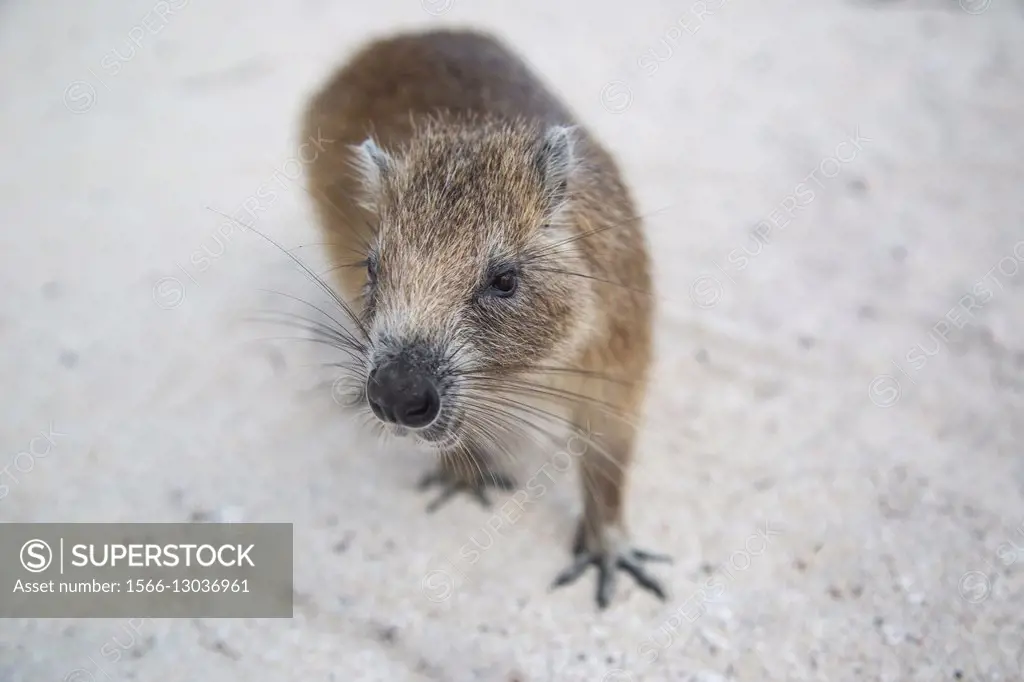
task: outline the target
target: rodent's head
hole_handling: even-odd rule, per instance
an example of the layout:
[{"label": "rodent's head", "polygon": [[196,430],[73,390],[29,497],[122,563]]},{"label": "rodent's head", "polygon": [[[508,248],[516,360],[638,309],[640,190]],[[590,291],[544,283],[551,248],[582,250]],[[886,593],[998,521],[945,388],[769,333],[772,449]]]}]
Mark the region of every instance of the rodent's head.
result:
[{"label": "rodent's head", "polygon": [[418,132],[404,148],[386,152],[371,138],[352,149],[364,188],[364,204],[375,224],[366,245],[362,319],[368,338],[366,380],[362,396],[379,420],[432,444],[448,443],[474,433],[495,435],[494,407],[509,407],[498,396],[516,396],[515,376],[569,362],[584,339],[593,314],[591,272],[580,248],[581,230],[574,223],[574,193],[581,179],[576,130],[561,125],[542,128],[513,124],[481,124],[457,127],[434,125]]}]

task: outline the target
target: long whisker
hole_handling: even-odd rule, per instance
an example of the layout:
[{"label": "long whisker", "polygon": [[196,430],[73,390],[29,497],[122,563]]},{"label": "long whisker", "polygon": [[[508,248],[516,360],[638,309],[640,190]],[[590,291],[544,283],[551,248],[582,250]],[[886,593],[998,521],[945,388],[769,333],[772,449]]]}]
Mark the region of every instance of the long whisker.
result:
[{"label": "long whisker", "polygon": [[[560,395],[539,393],[533,391],[513,388],[502,389],[502,395],[526,399],[531,407],[538,409],[546,407],[566,408],[564,407],[578,408],[580,404],[593,405],[589,408],[594,411],[596,416],[601,415],[605,418],[631,425],[630,416],[612,406],[607,406],[599,404],[593,404],[589,401]],[[574,422],[573,427],[579,426]]]},{"label": "long whisker", "polygon": [[310,247],[315,246],[337,246],[342,247],[345,245],[337,242],[309,242],[311,243],[302,244],[287,250],[292,251],[297,251],[301,249]]},{"label": "long whisker", "polygon": [[[564,417],[525,403],[503,396],[502,403],[490,403],[494,405],[499,405],[508,409],[518,409],[536,417],[553,420],[568,426],[579,434],[575,424]],[[615,458],[588,435],[582,439],[598,453],[603,455],[607,460],[621,467]],[[488,394],[476,396],[476,400],[480,402],[487,402],[490,398]]]},{"label": "long whisker", "polygon": [[[347,215],[321,188],[317,188],[315,192],[326,204],[330,206],[339,217],[353,228],[352,232],[359,241],[363,249],[362,256],[370,252],[371,248],[369,241],[352,223],[352,218],[356,218],[360,223],[359,227],[366,228],[372,238],[375,233],[373,227],[367,219],[365,214],[357,211],[358,216]],[[304,184],[300,184],[301,189],[307,193],[315,201],[314,191]],[[354,249],[348,248],[347,250],[357,253],[360,253]]]},{"label": "long whisker", "polygon": [[549,245],[532,253],[525,261],[527,263],[550,254],[556,251],[561,247],[579,241],[615,228],[615,224],[610,224],[572,236]]},{"label": "long whisker", "polygon": [[321,278],[322,277],[332,272],[346,268],[350,268],[354,267],[365,268],[369,262],[365,258],[357,261],[335,265],[320,273]]},{"label": "long whisker", "polygon": [[490,377],[503,379],[512,373],[524,375],[539,374],[566,374],[600,380],[627,386],[633,386],[636,382],[627,380],[604,373],[590,370],[584,370],[580,368],[524,364],[507,368],[505,368],[500,375],[493,372],[487,373],[480,371],[474,371],[458,372],[456,376],[479,377]]},{"label": "long whisker", "polygon": [[326,345],[341,351],[353,358],[355,360],[364,360],[363,356],[355,354],[351,348],[340,344],[330,339],[315,337],[263,337],[259,340],[263,342],[280,341],[300,341],[319,344]]},{"label": "long whisker", "polygon": [[[543,256],[548,255],[562,246],[579,241],[604,232],[621,226],[621,224],[616,223],[589,230],[547,246],[531,255],[526,262]],[[671,204],[645,214],[637,215],[627,220],[622,224],[630,224],[661,213],[671,208]]]},{"label": "long whisker", "polygon": [[533,267],[532,270],[539,272],[546,272],[578,277],[606,284],[623,288],[632,292],[646,296],[654,296],[654,292],[638,289],[622,283],[582,273],[553,268]]},{"label": "long whisker", "polygon": [[[549,443],[554,444],[557,440],[557,436],[539,424],[517,413],[521,411],[513,405],[506,405],[489,401],[482,397],[476,397],[471,411],[476,415],[486,414],[496,425],[503,421],[502,429],[511,435],[528,438],[536,444],[543,446]],[[532,437],[532,432],[537,432],[547,440],[538,442]],[[524,428],[514,428],[512,422],[516,423]],[[515,461],[510,452],[510,458]]]},{"label": "long whisker", "polygon": [[257,229],[238,220],[227,214],[208,207],[213,212],[253,232],[285,254],[304,271],[309,278],[323,291],[329,295],[334,301],[356,325],[364,338],[368,338],[368,332],[363,322],[350,307],[323,279],[319,277],[297,257],[274,240]]},{"label": "long whisker", "polygon": [[268,311],[260,314],[247,317],[248,321],[262,322],[282,325],[303,330],[335,341],[341,346],[348,348],[362,356],[366,355],[367,347],[354,338],[345,330],[339,330],[318,320],[311,319],[304,316],[283,311]]},{"label": "long whisker", "polygon": [[[507,434],[513,438],[525,436],[532,440],[532,434],[526,432],[521,428],[515,428],[513,420],[521,422],[523,426],[537,428],[534,424],[519,416],[499,410],[485,408],[483,404],[476,404],[473,409],[466,415],[465,422],[467,427],[482,432],[491,445],[496,448],[512,462],[517,460],[504,441],[498,435],[498,431]],[[545,431],[553,441],[554,437]]]},{"label": "long whisker", "polygon": [[[558,418],[545,410],[529,409],[532,407],[515,401],[508,401],[501,404],[494,403],[492,407],[507,417],[515,419],[531,429],[539,431],[550,439],[553,444],[556,440],[555,436],[548,431],[532,421],[508,411],[525,412],[532,417],[551,418]],[[586,443],[590,451],[600,455],[605,460],[621,471],[625,470],[624,465],[589,435],[583,435],[578,429],[573,429],[574,433]],[[480,397],[479,402],[488,402],[486,398]]]},{"label": "long whisker", "polygon": [[444,360],[441,364],[446,365],[450,363],[453,359],[457,357],[460,352],[468,345],[471,340],[471,338],[467,336],[462,342],[447,354]]},{"label": "long whisker", "polygon": [[346,342],[328,333],[310,326],[305,326],[297,323],[289,322],[285,323],[281,323],[293,328],[308,332],[311,336],[291,337],[262,337],[261,341],[279,341],[288,340],[324,343],[344,352],[354,360],[366,361],[363,353]]},{"label": "long whisker", "polygon": [[485,478],[485,474],[480,462],[479,458],[475,456],[470,450],[470,445],[460,440],[458,451],[461,455],[464,462],[474,469],[479,476],[478,480],[482,480]]},{"label": "long whisker", "polygon": [[[366,350],[366,346],[350,335],[346,330],[334,328],[322,322],[298,314],[281,311],[267,311],[257,315],[246,317],[248,321],[265,322],[290,326],[321,334],[335,339],[364,354]],[[306,324],[298,324],[297,320]]]},{"label": "long whisker", "polygon": [[560,388],[534,384],[529,382],[512,380],[496,380],[478,377],[477,382],[484,386],[491,386],[500,390],[507,391],[527,396],[533,395],[555,399],[562,399],[569,402],[579,404],[589,404],[604,408],[607,413],[617,416],[623,415],[620,409],[612,403],[590,396]]},{"label": "long whisker", "polygon": [[321,308],[299,297],[287,293],[274,290],[260,289],[262,292],[271,294],[281,296],[302,304],[319,312],[337,325],[337,329],[340,331],[344,330],[344,333],[351,335],[346,328],[345,325]]}]

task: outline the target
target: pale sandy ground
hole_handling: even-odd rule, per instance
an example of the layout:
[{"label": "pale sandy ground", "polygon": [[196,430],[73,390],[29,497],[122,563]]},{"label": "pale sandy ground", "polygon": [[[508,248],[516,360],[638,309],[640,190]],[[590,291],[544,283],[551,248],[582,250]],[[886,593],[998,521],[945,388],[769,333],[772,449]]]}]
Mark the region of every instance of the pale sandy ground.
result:
[{"label": "pale sandy ground", "polygon": [[[159,21],[147,0],[131,3],[5,3],[0,10],[2,150],[0,308],[2,407],[0,466],[17,476],[0,502],[0,521],[178,521],[193,518],[294,522],[297,602],[293,621],[144,621],[133,636],[126,621],[0,621],[0,680],[339,680],[745,680],[1024,680],[1024,164],[1024,11],[1009,0],[960,6],[954,1],[735,0],[699,20],[700,3],[439,1],[397,0],[370,2],[191,2]],[[305,96],[359,40],[403,27],[441,24],[489,26],[517,46],[617,153],[647,213],[660,290],[659,365],[628,510],[638,544],[675,555],[676,564],[659,569],[673,592],[665,605],[623,580],[619,598],[605,614],[593,605],[593,577],[549,595],[546,585],[565,562],[578,496],[570,473],[512,523],[461,499],[432,517],[414,483],[427,466],[426,455],[359,436],[331,399],[331,374],[306,367],[324,358],[301,343],[259,341],[279,333],[243,320],[250,311],[288,307],[264,288],[314,299],[314,289],[280,253],[239,228],[217,243],[218,211],[233,213],[262,191],[258,227],[289,247],[318,242],[296,174],[296,120]],[[806,181],[815,197],[757,243],[750,233]],[[47,457],[13,460],[41,430],[60,433]],[[718,596],[699,615],[694,607],[709,580]],[[527,479],[552,453],[536,453],[518,472]],[[115,639],[130,649],[119,661],[100,652]],[[474,541],[488,548],[473,562],[458,557]],[[973,291],[974,310],[956,312]],[[297,252],[316,264],[316,246]],[[839,144],[861,133],[859,148]]]}]

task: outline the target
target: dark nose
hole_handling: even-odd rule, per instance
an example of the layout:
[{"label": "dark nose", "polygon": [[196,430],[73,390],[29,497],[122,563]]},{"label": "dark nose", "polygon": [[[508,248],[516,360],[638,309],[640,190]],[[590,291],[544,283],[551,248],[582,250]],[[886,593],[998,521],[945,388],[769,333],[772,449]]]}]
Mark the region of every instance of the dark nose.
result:
[{"label": "dark nose", "polygon": [[424,427],[434,421],[440,410],[440,397],[434,382],[430,376],[399,360],[390,362],[372,371],[367,382],[367,398],[372,410],[379,419],[412,428]]}]

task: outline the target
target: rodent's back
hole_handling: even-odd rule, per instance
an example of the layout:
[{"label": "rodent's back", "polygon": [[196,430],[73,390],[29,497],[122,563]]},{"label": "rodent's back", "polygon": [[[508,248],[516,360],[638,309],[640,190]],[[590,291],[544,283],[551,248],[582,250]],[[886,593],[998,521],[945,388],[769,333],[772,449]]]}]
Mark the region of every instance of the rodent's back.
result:
[{"label": "rodent's back", "polygon": [[439,110],[454,115],[482,115],[512,119],[528,119],[543,124],[574,124],[573,116],[519,58],[492,36],[475,32],[443,30],[398,36],[374,42],[356,53],[317,95],[310,110],[306,126],[321,126],[325,136],[337,135],[347,144],[359,143],[371,132],[385,147],[403,143],[411,132],[410,117],[435,115]]}]

